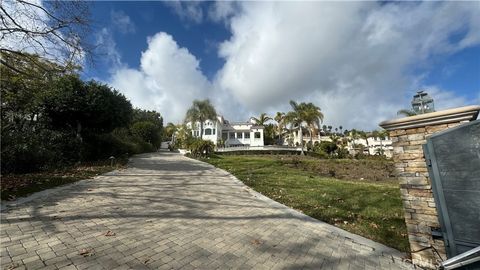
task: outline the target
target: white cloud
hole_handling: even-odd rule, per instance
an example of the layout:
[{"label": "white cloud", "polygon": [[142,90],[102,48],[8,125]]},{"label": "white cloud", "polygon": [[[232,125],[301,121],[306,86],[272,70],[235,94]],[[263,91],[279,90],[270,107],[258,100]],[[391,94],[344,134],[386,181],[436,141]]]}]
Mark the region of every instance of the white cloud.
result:
[{"label": "white cloud", "polygon": [[123,93],[130,99],[133,105],[143,108],[157,110],[163,115],[166,121],[181,122],[187,109],[191,104],[194,99],[200,99],[211,96],[212,87],[210,83],[203,75],[199,67],[199,62],[187,49],[179,47],[170,35],[162,32],[148,39],[148,48],[142,53],[140,69],[138,70],[124,67],[116,70],[112,76],[110,84]]},{"label": "white cloud", "polygon": [[232,16],[238,11],[239,7],[239,6],[238,2],[230,1],[216,1],[215,3],[214,1],[208,11],[208,15],[209,19],[215,22],[220,22],[222,21],[228,24]]},{"label": "white cloud", "polygon": [[116,43],[111,32],[108,28],[103,28],[95,34],[95,39],[96,49],[95,53],[101,57],[100,59],[105,62],[110,69],[110,71],[114,71],[124,66],[121,60],[121,56],[117,49]]},{"label": "white cloud", "polygon": [[118,11],[112,10],[110,16],[111,14],[111,19],[113,27],[114,27],[124,34],[133,33],[135,33],[136,29],[134,23],[129,16],[122,11]]},{"label": "white cloud", "polygon": [[[215,8],[209,12],[210,19],[225,22],[232,33],[232,37],[219,45],[219,55],[225,59],[225,64],[212,81],[206,79],[199,66],[199,60],[186,49],[179,46],[171,36],[160,32],[148,40],[148,48],[142,53],[140,69],[130,69],[120,65],[112,75],[111,84],[124,93],[137,106],[162,112],[166,121],[182,122],[186,110],[194,99],[210,98],[219,112],[232,120],[245,120],[253,114],[270,113],[289,110],[288,100],[313,102],[321,107],[325,115],[325,124],[346,128],[375,129],[380,121],[395,117],[399,109],[408,108],[413,93],[417,90],[426,88],[434,98],[439,109],[473,103],[452,91],[424,85],[422,71],[428,70],[433,58],[447,56],[463,49],[480,43],[480,23],[477,24],[480,7],[471,2],[378,3],[374,2],[241,2],[232,7],[228,4],[215,4]],[[201,22],[204,14],[199,4],[173,2],[168,4],[181,11],[185,19]]]},{"label": "white cloud", "polygon": [[352,128],[376,128],[379,121],[394,117],[396,111],[407,105],[416,80],[413,69],[427,66],[431,58],[456,52],[466,47],[479,43],[480,24],[476,24],[480,5],[470,2],[451,2],[393,3],[381,4],[373,2],[241,2],[241,12],[231,18],[232,37],[221,45],[219,53],[226,61],[216,80],[222,89],[227,89],[244,107],[257,114],[264,111],[272,113],[285,105],[291,99],[299,101],[312,101],[323,109],[327,123]]},{"label": "white cloud", "polygon": [[200,1],[187,1],[173,0],[171,1],[165,1],[164,3],[172,8],[175,13],[179,16],[182,21],[188,22],[201,23],[203,20],[203,11],[201,6],[202,2]]}]

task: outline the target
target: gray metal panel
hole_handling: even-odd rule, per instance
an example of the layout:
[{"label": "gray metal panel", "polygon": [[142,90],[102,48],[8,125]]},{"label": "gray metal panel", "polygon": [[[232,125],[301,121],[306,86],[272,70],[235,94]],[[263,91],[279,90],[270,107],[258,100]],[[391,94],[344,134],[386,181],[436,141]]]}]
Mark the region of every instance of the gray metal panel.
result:
[{"label": "gray metal panel", "polygon": [[424,147],[425,154],[431,161],[429,172],[432,182],[432,187],[437,205],[443,233],[447,245],[447,255],[451,257],[480,245],[480,119],[434,135],[427,139],[427,143]]}]

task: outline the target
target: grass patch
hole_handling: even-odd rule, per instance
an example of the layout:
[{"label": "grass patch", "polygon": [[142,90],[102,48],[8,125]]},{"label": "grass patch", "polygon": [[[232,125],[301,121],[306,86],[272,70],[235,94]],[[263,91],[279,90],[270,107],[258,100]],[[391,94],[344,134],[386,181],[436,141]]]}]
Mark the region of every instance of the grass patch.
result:
[{"label": "grass patch", "polygon": [[116,165],[110,167],[110,161],[105,161],[83,164],[76,166],[50,171],[46,171],[34,173],[22,174],[14,174],[2,175],[1,180],[1,193],[0,191],[1,200],[13,200],[19,197],[23,197],[39,191],[55,187],[85,179],[88,179],[124,166],[129,160],[125,158],[126,159],[118,159]]},{"label": "grass patch", "polygon": [[[376,177],[372,179],[338,179],[323,176],[317,169],[304,169],[313,166],[317,161],[328,168],[328,162],[334,163],[334,167],[339,165],[356,167],[369,165],[367,163],[345,160],[341,161],[312,159],[307,157],[266,156],[215,156],[204,161],[230,172],[253,189],[275,200],[315,218],[329,223],[353,233],[357,234],[405,252],[409,251],[406,226],[404,220],[402,203],[398,183],[391,179],[381,180]],[[385,164],[368,163],[380,170]],[[373,170],[371,166],[365,170]]]}]

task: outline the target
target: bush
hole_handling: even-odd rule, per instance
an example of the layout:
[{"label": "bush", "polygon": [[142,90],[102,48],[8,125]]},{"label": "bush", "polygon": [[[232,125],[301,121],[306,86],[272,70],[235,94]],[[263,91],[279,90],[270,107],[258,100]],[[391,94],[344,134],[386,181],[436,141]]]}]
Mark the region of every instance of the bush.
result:
[{"label": "bush", "polygon": [[68,166],[74,164],[78,159],[80,155],[80,143],[72,133],[55,131],[43,129],[34,130],[32,129],[26,129],[21,131],[8,132],[2,133],[1,170],[2,174],[9,173],[26,173],[48,169],[50,167]]},{"label": "bush", "polygon": [[189,145],[188,149],[191,151],[191,155],[194,157],[206,157],[210,155],[214,151],[215,147],[214,143],[210,141],[200,139],[196,139]]},{"label": "bush", "polygon": [[106,134],[102,134],[94,135],[88,138],[83,147],[82,152],[82,160],[85,161],[103,160],[107,159],[111,156],[118,157],[126,157],[130,154],[141,153],[139,147],[134,143],[130,141],[125,141],[111,133]]},{"label": "bush", "polygon": [[329,155],[333,155],[333,153],[337,150],[338,146],[335,143],[327,141],[321,141],[315,148],[315,152],[323,152]]}]

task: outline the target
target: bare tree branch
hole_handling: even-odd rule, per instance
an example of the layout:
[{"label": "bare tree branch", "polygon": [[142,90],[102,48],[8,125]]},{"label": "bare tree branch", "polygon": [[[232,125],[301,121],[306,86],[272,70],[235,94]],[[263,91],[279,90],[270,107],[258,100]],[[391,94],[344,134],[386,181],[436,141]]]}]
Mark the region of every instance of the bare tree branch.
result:
[{"label": "bare tree branch", "polygon": [[[41,3],[31,2],[27,0],[2,0],[2,5],[0,5],[0,52],[6,52],[11,54],[11,57],[17,56],[30,61],[35,65],[38,65],[32,55],[38,55],[56,63],[55,67],[62,67],[60,71],[64,71],[68,67],[77,66],[85,61],[84,57],[91,57],[93,50],[93,46],[87,43],[87,36],[90,32],[90,24],[89,20],[90,16],[88,3],[80,0],[68,1],[57,0],[45,1]],[[7,66],[4,58],[1,64],[7,67],[13,67],[12,63]],[[16,72],[20,71],[18,67],[16,70],[12,69]]]}]

